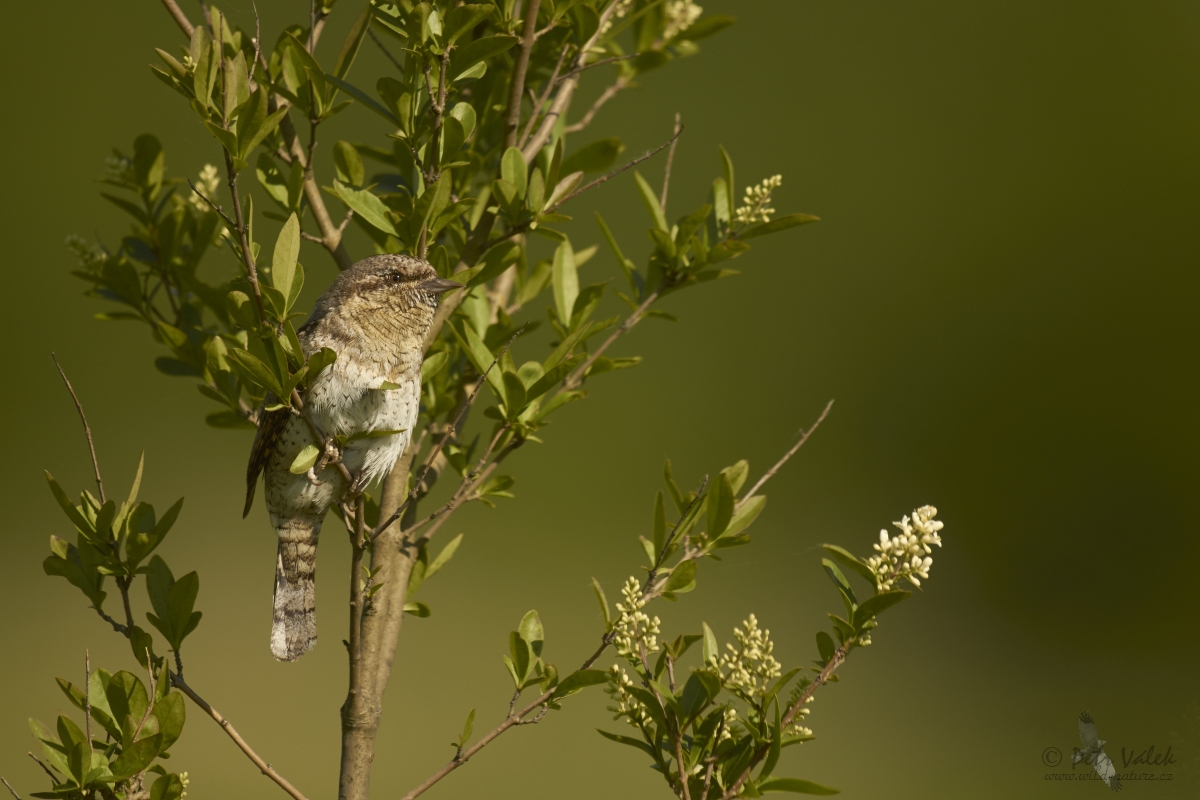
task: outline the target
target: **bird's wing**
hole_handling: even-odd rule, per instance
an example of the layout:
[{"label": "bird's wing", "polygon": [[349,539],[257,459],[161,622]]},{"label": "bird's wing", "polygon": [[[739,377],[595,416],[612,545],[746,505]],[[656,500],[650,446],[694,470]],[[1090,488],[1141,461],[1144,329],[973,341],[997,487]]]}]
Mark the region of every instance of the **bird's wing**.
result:
[{"label": "bird's wing", "polygon": [[[243,516],[247,516],[252,507],[259,474],[264,470],[271,456],[275,446],[288,421],[290,414],[286,408],[270,412],[260,409],[258,429],[252,447],[247,469],[246,484],[246,499]],[[277,399],[269,393],[264,401],[264,406],[278,403]]]},{"label": "bird's wing", "polygon": [[1094,766],[1101,779],[1114,791],[1119,791],[1121,787],[1121,783],[1114,765],[1110,758],[1101,750],[1096,756],[1094,762]]},{"label": "bird's wing", "polygon": [[1086,749],[1092,747],[1099,739],[1097,729],[1093,719],[1088,711],[1083,711],[1079,718],[1079,730],[1082,741]]}]

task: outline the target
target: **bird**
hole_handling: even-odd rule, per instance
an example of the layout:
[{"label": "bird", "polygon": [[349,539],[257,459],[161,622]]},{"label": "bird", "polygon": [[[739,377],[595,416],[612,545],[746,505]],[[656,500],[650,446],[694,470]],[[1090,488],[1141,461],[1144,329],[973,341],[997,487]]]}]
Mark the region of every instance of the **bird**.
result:
[{"label": "bird", "polygon": [[[268,515],[278,537],[270,650],[278,661],[295,661],[316,644],[315,567],[317,546],[324,516],[330,505],[343,500],[350,486],[339,469],[295,474],[289,470],[302,449],[312,444],[324,453],[327,443],[343,436],[340,456],[356,491],[388,472],[408,444],[419,412],[424,341],[431,327],[439,296],[464,284],[441,278],[426,260],[406,255],[382,254],[363,259],[339,274],[315,304],[311,315],[296,333],[306,357],[326,347],[337,353],[337,359],[308,380],[301,415],[286,407],[267,411],[281,401],[268,393],[259,414],[259,424],[249,457],[244,518],[252,508],[258,477],[262,473]],[[313,428],[327,440],[318,441]]]},{"label": "bird", "polygon": [[1084,710],[1080,715],[1078,724],[1081,739],[1084,745],[1082,750],[1077,749],[1071,758],[1074,766],[1082,761],[1092,764],[1100,778],[1115,792],[1120,791],[1122,786],[1113,762],[1103,751],[1106,741],[1099,739],[1097,729],[1090,712]]}]

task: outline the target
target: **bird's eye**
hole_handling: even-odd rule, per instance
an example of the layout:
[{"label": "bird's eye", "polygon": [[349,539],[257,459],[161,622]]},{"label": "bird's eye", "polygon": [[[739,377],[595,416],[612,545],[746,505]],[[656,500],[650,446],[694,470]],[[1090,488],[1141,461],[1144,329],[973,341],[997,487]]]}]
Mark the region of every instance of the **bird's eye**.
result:
[{"label": "bird's eye", "polygon": [[401,274],[398,272],[392,272],[389,277],[393,283],[397,283],[401,282],[402,278]]}]

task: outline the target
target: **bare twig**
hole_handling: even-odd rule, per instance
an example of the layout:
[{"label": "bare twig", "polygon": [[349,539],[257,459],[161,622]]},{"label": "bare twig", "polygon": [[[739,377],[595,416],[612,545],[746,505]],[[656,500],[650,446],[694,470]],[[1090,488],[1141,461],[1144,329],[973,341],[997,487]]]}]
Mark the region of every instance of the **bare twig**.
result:
[{"label": "bare twig", "polygon": [[405,72],[404,67],[393,55],[382,42],[371,27],[368,27],[368,34],[372,40],[385,56],[397,69],[402,74]]},{"label": "bare twig", "polygon": [[564,47],[560,53],[558,60],[541,96],[537,96],[530,88],[532,104],[531,114],[524,131],[518,141],[522,144],[527,141],[532,132],[535,121],[540,115],[540,111],[545,105],[554,87],[559,81],[559,73],[569,48]]},{"label": "bare twig", "polygon": [[460,407],[454,420],[444,435],[432,449],[415,480],[407,498],[387,520],[377,526],[371,534],[369,541],[373,542],[392,524],[402,516],[405,510],[417,497],[419,488],[434,461],[441,452],[447,442],[457,429],[459,423],[486,381],[486,377],[522,333],[526,326],[522,325],[504,346],[481,376],[476,386],[466,401]]},{"label": "bare twig", "polygon": [[601,66],[638,57],[641,53],[632,53],[608,58],[580,66],[561,76],[560,81],[565,80],[588,70]]},{"label": "bare twig", "polygon": [[801,431],[802,437],[754,484],[750,490],[745,493],[737,505],[739,507],[754,495],[804,444],[826,417],[831,409],[835,400],[831,399],[813,425],[806,431]]},{"label": "bare twig", "polygon": [[198,694],[178,675],[171,674],[172,683],[218,723],[239,748],[245,753],[261,772],[273,781],[295,800],[308,800],[305,796],[258,755],[244,740],[228,720]]},{"label": "bare twig", "polygon": [[572,391],[580,385],[586,372],[605,351],[621,336],[633,327],[642,319],[649,308],[658,298],[658,292],[652,292],[634,312],[598,347],[566,378],[561,391]]},{"label": "bare twig", "polygon": [[628,80],[624,77],[619,77],[616,81],[604,90],[601,95],[597,98],[581,120],[565,127],[564,132],[569,134],[579,132],[588,127],[601,107],[629,85]]},{"label": "bare twig", "polygon": [[13,788],[4,777],[0,777],[0,781],[2,781],[5,786],[16,800],[21,800],[20,795]]},{"label": "bare twig", "polygon": [[[521,44],[515,62],[510,85],[506,115],[504,145],[505,149],[517,145],[522,99],[524,95],[526,74],[532,50],[536,40],[536,28],[537,16],[540,6],[540,0],[526,0],[524,11]],[[534,109],[532,113],[536,114],[538,109]]]},{"label": "bare twig", "polygon": [[163,4],[184,33],[189,38],[194,34],[194,27],[188,19],[186,15],[174,0],[162,0]]},{"label": "bare twig", "polygon": [[668,193],[672,167],[677,143],[678,136],[682,129],[680,112],[676,112],[675,116],[674,133],[668,152],[660,201],[660,206],[664,214],[666,213]]},{"label": "bare twig", "polygon": [[189,178],[187,181],[189,186],[195,194],[199,197],[223,219],[230,228],[236,228],[236,223],[223,211],[222,207],[209,198],[200,191]]},{"label": "bare twig", "polygon": [[594,180],[570,193],[548,211],[554,211],[570,200],[647,160],[668,147],[674,148],[675,143],[682,133],[684,129],[682,125],[677,125],[671,138],[657,147],[644,153],[638,157]]},{"label": "bare twig", "polygon": [[81,404],[71,384],[53,352],[52,359],[73,400],[83,425],[94,470],[94,474],[100,497],[101,504],[107,503],[106,498],[91,431]]},{"label": "bare twig", "polygon": [[85,647],[85,679],[83,689],[85,700],[85,727],[86,737],[90,748],[92,739],[91,727],[90,680],[90,654]]}]

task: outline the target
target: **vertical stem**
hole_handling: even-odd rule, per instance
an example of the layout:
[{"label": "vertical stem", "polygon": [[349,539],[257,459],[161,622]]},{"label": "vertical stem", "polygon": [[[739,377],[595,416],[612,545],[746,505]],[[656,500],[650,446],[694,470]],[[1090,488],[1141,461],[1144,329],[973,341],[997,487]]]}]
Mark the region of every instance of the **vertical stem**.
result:
[{"label": "vertical stem", "polygon": [[90,712],[91,712],[90,697],[90,654],[85,647],[85,679],[83,689],[85,697],[85,717],[86,735],[89,749],[90,751],[92,738]]},{"label": "vertical stem", "polygon": [[358,740],[364,727],[369,727],[373,737],[377,716],[371,713],[364,697],[364,676],[361,635],[365,599],[361,574],[366,541],[365,498],[361,495],[356,499],[354,529],[351,533],[352,554],[350,583],[349,630],[347,645],[350,678],[347,698],[342,708],[343,752],[343,767],[339,783],[339,798],[366,798],[369,787],[371,754],[357,749],[353,751],[356,756],[352,769],[346,769],[346,743],[348,736],[353,742]]},{"label": "vertical stem", "polygon": [[510,86],[505,127],[504,149],[516,145],[519,132],[520,112],[525,89],[525,79],[531,52],[536,40],[536,23],[541,0],[528,0],[524,10],[521,45],[515,64]]},{"label": "vertical stem", "polygon": [[247,228],[244,218],[237,185],[238,174],[234,167],[231,155],[224,151],[227,174],[227,182],[231,193],[235,222],[242,256],[254,297],[257,312],[260,323],[266,324],[267,318],[263,304],[256,265],[250,250]]}]

